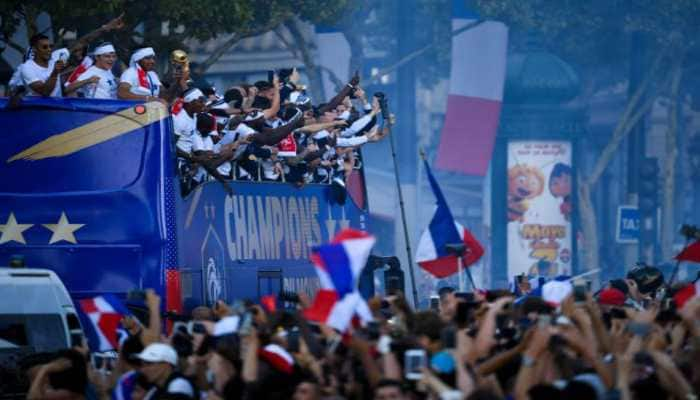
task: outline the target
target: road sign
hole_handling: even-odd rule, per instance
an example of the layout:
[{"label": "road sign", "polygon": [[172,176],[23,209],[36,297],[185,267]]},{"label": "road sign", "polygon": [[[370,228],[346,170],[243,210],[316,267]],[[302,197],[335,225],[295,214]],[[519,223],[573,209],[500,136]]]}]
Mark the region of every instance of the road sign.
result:
[{"label": "road sign", "polygon": [[638,243],[640,234],[640,217],[638,208],[634,206],[619,206],[617,214],[616,235],[616,239],[617,243],[634,244]]}]

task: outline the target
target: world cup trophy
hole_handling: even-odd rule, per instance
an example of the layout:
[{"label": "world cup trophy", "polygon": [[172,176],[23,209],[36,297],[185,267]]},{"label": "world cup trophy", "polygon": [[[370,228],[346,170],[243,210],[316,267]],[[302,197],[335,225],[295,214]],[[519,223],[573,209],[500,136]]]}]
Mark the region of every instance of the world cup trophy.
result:
[{"label": "world cup trophy", "polygon": [[190,62],[188,54],[182,50],[178,49],[171,52],[170,62],[174,72],[181,74],[189,73],[189,66]]}]

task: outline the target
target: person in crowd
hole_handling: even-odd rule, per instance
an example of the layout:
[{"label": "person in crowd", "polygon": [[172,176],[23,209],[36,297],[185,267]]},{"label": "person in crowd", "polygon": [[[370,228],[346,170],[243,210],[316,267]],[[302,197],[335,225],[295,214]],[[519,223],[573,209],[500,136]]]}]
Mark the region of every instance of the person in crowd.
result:
[{"label": "person in crowd", "polygon": [[90,81],[82,87],[82,93],[84,98],[105,99],[117,99],[117,81],[112,72],[112,68],[117,59],[115,47],[110,43],[102,43],[94,49],[95,64],[90,67],[77,78],[77,84],[87,81]]},{"label": "person in crowd", "polygon": [[19,73],[22,83],[26,90],[26,94],[32,96],[57,97],[62,97],[61,85],[59,76],[66,64],[66,60],[52,58],[52,45],[48,37],[42,34],[38,34],[31,37],[30,39],[31,56],[20,66]]},{"label": "person in crowd", "polygon": [[155,53],[152,47],[146,47],[136,50],[131,56],[128,69],[122,73],[117,93],[117,98],[125,100],[138,100],[146,102],[153,101],[159,101],[166,104],[165,91],[161,92],[162,84],[155,69]]},{"label": "person in crowd", "polygon": [[147,394],[145,399],[199,399],[199,394],[195,387],[190,381],[177,371],[178,363],[178,355],[173,347],[164,343],[152,343],[136,356],[142,363],[140,370],[147,382],[154,385]]}]

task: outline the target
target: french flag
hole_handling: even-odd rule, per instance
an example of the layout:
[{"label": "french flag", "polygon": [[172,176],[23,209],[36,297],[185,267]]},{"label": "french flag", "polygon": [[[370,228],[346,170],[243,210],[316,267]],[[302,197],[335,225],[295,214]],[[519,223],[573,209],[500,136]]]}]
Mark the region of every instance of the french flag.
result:
[{"label": "french flag", "polygon": [[85,331],[88,341],[89,346],[91,350],[100,352],[119,349],[119,342],[118,331],[120,327],[120,323],[123,317],[130,314],[121,301],[115,296],[111,294],[106,294],[92,298],[79,300],[80,309],[89,323],[85,324]]},{"label": "french flag", "polygon": [[689,284],[680,290],[675,294],[673,298],[676,305],[677,309],[682,309],[685,304],[696,297],[700,296],[700,280],[698,280],[693,283]]},{"label": "french flag", "polygon": [[[477,176],[485,176],[492,154],[499,121],[505,79],[508,29],[504,24],[493,21],[486,21],[453,37],[452,42],[451,72],[446,114],[440,140],[435,168]],[[454,31],[476,22],[476,17],[465,9],[464,2],[455,0],[453,6],[452,30]]]},{"label": "french flag", "polygon": [[460,243],[465,244],[465,252],[462,257],[463,264],[466,268],[479,260],[485,251],[480,243],[475,239],[471,232],[455,221],[443,195],[430,169],[428,163],[424,160],[425,167],[430,185],[436,198],[437,208],[428,228],[423,233],[419,241],[416,256],[416,260],[419,266],[437,278],[443,278],[459,272],[459,261],[456,255],[448,253],[446,245]]},{"label": "french flag", "polygon": [[362,322],[368,322],[372,320],[370,310],[358,290],[358,279],[375,242],[375,238],[365,232],[352,229],[345,229],[338,233],[331,242],[314,248],[311,260],[315,266],[321,287],[315,298],[311,307],[305,310],[304,314],[307,319],[328,325],[342,332],[346,331],[354,317],[358,315]]},{"label": "french flag", "polygon": [[91,57],[85,56],[81,62],[76,68],[70,75],[66,81],[64,85],[66,87],[75,82],[87,69],[93,65],[93,61]]}]

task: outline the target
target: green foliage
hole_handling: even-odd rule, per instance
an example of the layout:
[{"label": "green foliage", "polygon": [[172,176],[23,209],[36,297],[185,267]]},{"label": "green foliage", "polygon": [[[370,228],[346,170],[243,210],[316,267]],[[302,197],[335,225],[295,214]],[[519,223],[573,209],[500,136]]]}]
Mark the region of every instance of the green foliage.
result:
[{"label": "green foliage", "polygon": [[511,30],[511,46],[520,49],[528,45],[528,39],[535,35],[544,47],[565,59],[577,68],[585,80],[595,81],[594,85],[598,87],[625,80],[629,70],[629,57],[632,33],[636,33],[643,38],[647,57],[651,58],[663,48],[670,45],[677,46],[681,55],[695,48],[699,30],[700,0],[592,0],[588,1],[572,0],[549,1],[545,0],[474,0],[476,6],[483,17],[500,20],[508,24]]},{"label": "green foliage", "polygon": [[[158,48],[163,55],[176,48],[186,49],[185,40],[190,39],[207,40],[226,34],[235,34],[241,38],[260,34],[273,28],[291,17],[296,16],[313,23],[329,23],[340,17],[352,3],[348,0],[199,0],[195,3],[179,0],[136,1],[132,0],[86,0],[77,5],[75,0],[54,0],[50,1],[34,0],[5,0],[0,3],[0,29],[1,39],[7,42],[18,28],[23,20],[30,21],[28,35],[34,34],[31,30],[32,22],[43,11],[51,16],[53,30],[56,38],[62,32],[77,29],[79,36],[97,28],[124,11],[127,29],[112,33],[112,39],[119,48],[120,53],[127,53],[142,43]],[[162,35],[162,22],[168,22],[169,35]]]}]

